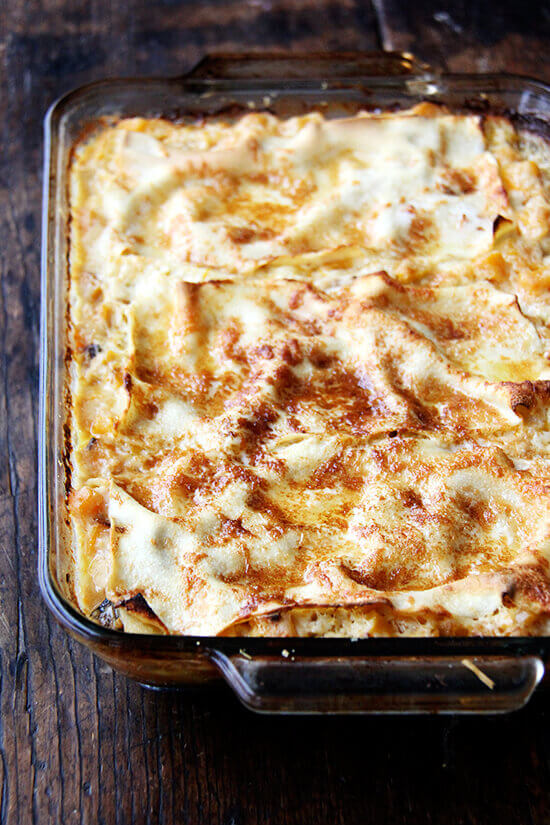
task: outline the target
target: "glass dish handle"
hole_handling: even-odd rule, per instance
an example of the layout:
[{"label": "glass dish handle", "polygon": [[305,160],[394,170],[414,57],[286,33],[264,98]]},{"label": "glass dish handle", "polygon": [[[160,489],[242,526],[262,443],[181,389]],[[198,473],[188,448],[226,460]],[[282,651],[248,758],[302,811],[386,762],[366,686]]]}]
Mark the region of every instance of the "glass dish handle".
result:
[{"label": "glass dish handle", "polygon": [[244,652],[230,656],[218,650],[210,650],[209,656],[244,705],[255,711],[269,713],[339,714],[366,713],[488,713],[508,712],[520,708],[527,702],[545,672],[542,661],[536,656],[505,657],[493,656],[474,656],[463,659],[456,657],[394,657],[388,658],[370,657],[324,658],[296,657],[284,650],[280,656],[252,657]]},{"label": "glass dish handle", "polygon": [[217,82],[221,81],[274,80],[280,81],[293,80],[324,80],[328,82],[345,78],[371,78],[409,76],[424,76],[432,72],[431,67],[407,52],[380,51],[357,53],[330,53],[288,54],[263,52],[257,55],[242,55],[230,53],[223,53],[205,56],[184,76],[186,80],[193,80]]}]

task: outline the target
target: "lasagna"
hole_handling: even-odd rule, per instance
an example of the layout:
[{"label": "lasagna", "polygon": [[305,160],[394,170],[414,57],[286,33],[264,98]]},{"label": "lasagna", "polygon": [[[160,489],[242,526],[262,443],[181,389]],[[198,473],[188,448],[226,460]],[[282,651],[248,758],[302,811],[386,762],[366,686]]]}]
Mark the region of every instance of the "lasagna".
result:
[{"label": "lasagna", "polygon": [[454,114],[441,107],[423,104],[404,112],[330,117],[319,112],[284,118],[265,112],[173,122],[158,118],[105,121],[74,146],[69,177],[70,226],[67,363],[67,507],[70,538],[60,563],[67,594],[82,613],[125,631],[185,635],[336,636],[537,635],[550,631],[550,148],[543,138],[495,115]]}]

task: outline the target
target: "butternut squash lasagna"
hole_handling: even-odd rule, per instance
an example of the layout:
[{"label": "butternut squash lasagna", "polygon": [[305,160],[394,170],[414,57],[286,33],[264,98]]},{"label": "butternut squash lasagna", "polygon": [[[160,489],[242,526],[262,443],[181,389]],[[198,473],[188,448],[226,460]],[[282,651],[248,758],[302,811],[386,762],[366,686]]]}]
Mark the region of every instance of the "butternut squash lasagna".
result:
[{"label": "butternut squash lasagna", "polygon": [[407,112],[326,117],[317,112],[285,118],[262,112],[176,123],[160,119],[126,119],[102,124],[76,146],[71,160],[67,417],[68,514],[71,535],[63,570],[69,596],[83,613],[128,631],[177,634],[291,636],[535,635],[550,632],[550,150],[545,140],[502,117],[455,114],[424,103]]}]

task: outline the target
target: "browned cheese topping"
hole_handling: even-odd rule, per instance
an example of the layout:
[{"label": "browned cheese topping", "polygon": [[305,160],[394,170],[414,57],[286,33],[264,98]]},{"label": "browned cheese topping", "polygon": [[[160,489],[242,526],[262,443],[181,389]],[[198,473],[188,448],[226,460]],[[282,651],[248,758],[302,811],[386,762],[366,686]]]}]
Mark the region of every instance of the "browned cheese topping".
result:
[{"label": "browned cheese topping", "polygon": [[129,119],[101,126],[75,149],[70,173],[69,408],[71,486],[68,503],[72,539],[59,566],[68,595],[83,613],[136,633],[319,636],[530,635],[550,632],[550,613],[550,149],[542,137],[517,131],[506,118],[459,115],[425,104],[404,113],[327,118],[317,113],[284,119],[266,113],[178,124],[159,119]]}]

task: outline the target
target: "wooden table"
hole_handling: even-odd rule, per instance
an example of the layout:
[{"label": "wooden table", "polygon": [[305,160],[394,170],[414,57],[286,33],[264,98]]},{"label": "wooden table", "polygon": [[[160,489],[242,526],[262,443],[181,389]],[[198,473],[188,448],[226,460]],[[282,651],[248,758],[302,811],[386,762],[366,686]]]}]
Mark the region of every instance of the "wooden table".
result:
[{"label": "wooden table", "polygon": [[37,585],[36,445],[42,120],[47,104],[67,89],[105,75],[181,73],[208,50],[286,47],[298,50],[405,48],[434,63],[455,70],[510,70],[536,75],[550,81],[550,6],[548,2],[409,2],[405,0],[187,0],[108,2],[104,0],[0,0],[0,115],[4,145],[0,157],[0,538],[0,720],[1,822],[12,825],[74,823],[175,823],[235,825],[261,823],[430,825],[550,824],[550,714],[547,694],[539,694],[527,709],[507,718],[468,719],[402,718],[265,719],[243,711],[227,690],[201,695],[149,692],[110,671],[56,627],[43,607]]}]

